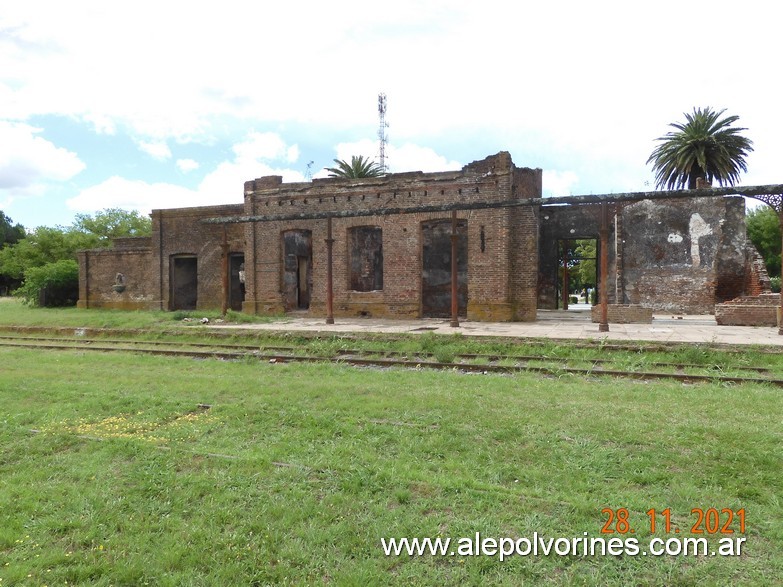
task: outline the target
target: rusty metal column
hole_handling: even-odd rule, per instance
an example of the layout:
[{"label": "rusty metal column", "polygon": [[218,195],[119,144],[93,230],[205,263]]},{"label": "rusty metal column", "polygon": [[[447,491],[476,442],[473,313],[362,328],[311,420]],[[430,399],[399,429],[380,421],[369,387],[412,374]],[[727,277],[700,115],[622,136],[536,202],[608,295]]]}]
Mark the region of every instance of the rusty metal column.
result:
[{"label": "rusty metal column", "polygon": [[457,231],[457,211],[453,209],[451,219],[451,308],[451,316],[450,327],[460,327],[458,315],[459,308],[458,303],[458,281],[457,258],[457,242],[458,238]]},{"label": "rusty metal column", "polygon": [[326,324],[334,324],[333,307],[333,246],[334,240],[332,237],[332,219],[330,215],[327,219],[327,237],[325,241],[327,248],[327,292],[326,307],[327,313],[326,320]]},{"label": "rusty metal column", "polygon": [[[780,310],[777,314],[778,318],[780,321],[778,325],[778,334],[783,336],[783,287],[782,285],[780,295],[780,302],[781,306]],[[781,230],[781,245],[783,251],[783,205],[778,212],[779,216],[779,226]],[[783,276],[783,254],[781,257],[781,276]]]},{"label": "rusty metal column", "polygon": [[608,236],[609,232],[608,219],[608,211],[606,202],[601,202],[601,218],[599,232],[601,252],[600,257],[600,278],[599,285],[600,307],[600,315],[599,332],[609,332],[608,317],[607,282],[608,276]]},{"label": "rusty metal column", "polygon": [[562,293],[562,310],[568,310],[569,300],[569,275],[568,264],[569,260],[568,253],[570,241],[563,241],[564,250],[563,261],[563,270]]},{"label": "rusty metal column", "polygon": [[222,314],[224,318],[227,313],[228,307],[229,283],[229,245],[227,239],[227,232],[226,225],[223,223],[223,239],[221,244],[222,256]]}]

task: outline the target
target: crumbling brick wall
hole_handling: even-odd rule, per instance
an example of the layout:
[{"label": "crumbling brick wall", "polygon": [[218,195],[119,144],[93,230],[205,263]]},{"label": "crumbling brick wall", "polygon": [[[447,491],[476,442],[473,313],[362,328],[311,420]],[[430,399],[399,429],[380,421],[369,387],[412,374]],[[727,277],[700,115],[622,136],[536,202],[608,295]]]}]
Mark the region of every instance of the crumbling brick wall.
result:
[{"label": "crumbling brick wall", "polygon": [[705,198],[661,200],[645,200],[624,205],[622,216],[623,233],[621,237],[623,245],[622,267],[618,269],[622,276],[623,303],[637,304],[655,309],[683,313],[712,313],[715,304],[742,294],[745,286],[745,248],[744,203],[742,198],[709,197]]},{"label": "crumbling brick wall", "polygon": [[155,309],[159,306],[154,268],[152,262],[151,238],[147,237],[113,239],[113,248],[81,251],[78,253],[79,273],[79,295],[78,308],[105,308],[134,310]]},{"label": "crumbling brick wall", "polygon": [[[246,227],[248,282],[244,310],[253,313],[277,313],[285,310],[281,288],[285,266],[280,234],[291,230],[309,230],[312,235],[312,287],[309,314],[324,315],[326,306],[327,222],[323,218],[294,220],[273,220],[276,216],[332,213],[334,314],[338,316],[387,316],[418,317],[422,315],[422,250],[422,223],[451,219],[451,212],[404,212],[415,207],[444,205],[456,202],[500,202],[520,198],[540,197],[542,171],[515,168],[508,153],[503,152],[463,167],[462,171],[433,173],[412,172],[365,179],[317,179],[311,182],[285,184],[276,176],[262,178],[245,183],[245,211],[247,215],[269,217],[269,221],[248,223]],[[498,208],[457,212],[458,221],[467,223],[468,285],[467,316],[472,319],[497,320],[535,320],[536,243],[535,214],[532,209],[516,210]],[[381,229],[383,237],[383,289],[376,291],[355,291],[350,288],[350,230],[358,226],[373,226]],[[399,209],[399,214],[341,218],[341,212],[369,212],[390,208]]]},{"label": "crumbling brick wall", "polygon": [[755,296],[742,296],[715,306],[715,318],[718,325],[753,326],[777,326],[777,316],[780,306],[781,296],[776,293],[767,293]]},{"label": "crumbling brick wall", "polygon": [[207,218],[240,215],[244,212],[244,206],[240,204],[230,205],[184,208],[152,211],[152,262],[155,267],[155,281],[158,286],[157,298],[160,302],[160,309],[172,309],[171,288],[171,258],[180,255],[194,255],[197,261],[197,309],[221,309],[223,295],[223,266],[222,245],[224,238],[228,245],[228,253],[243,253],[245,248],[243,227],[238,224],[206,224],[201,221]]},{"label": "crumbling brick wall", "polygon": [[746,267],[744,291],[747,296],[757,296],[772,292],[770,278],[763,258],[752,243],[749,240],[746,246]]},{"label": "crumbling brick wall", "polygon": [[[79,253],[80,275],[80,292],[78,306],[86,308],[103,307],[129,309],[170,309],[171,296],[170,281],[172,255],[193,255],[197,261],[198,271],[197,291],[198,309],[220,308],[222,304],[222,258],[223,226],[202,223],[205,218],[243,214],[243,204],[232,205],[158,210],[152,212],[152,237],[115,239],[111,249],[83,251]],[[230,253],[244,253],[244,228],[237,223],[225,226],[225,235]],[[114,288],[118,273],[122,274],[125,288]]]}]

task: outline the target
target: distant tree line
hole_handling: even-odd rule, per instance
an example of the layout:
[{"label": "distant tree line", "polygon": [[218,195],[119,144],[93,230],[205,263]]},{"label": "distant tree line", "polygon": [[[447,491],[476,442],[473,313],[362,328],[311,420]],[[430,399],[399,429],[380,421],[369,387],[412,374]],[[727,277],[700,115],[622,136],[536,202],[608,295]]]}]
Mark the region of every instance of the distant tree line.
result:
[{"label": "distant tree line", "polygon": [[[149,217],[138,212],[111,208],[92,214],[77,214],[71,226],[39,227],[27,233],[21,225],[15,225],[4,213],[0,212],[0,294],[14,293],[31,305],[38,305],[42,300],[47,305],[62,305],[75,304],[78,297],[78,273],[77,254],[78,250],[110,247],[113,238],[132,236],[147,236],[151,234],[151,221]],[[47,295],[41,296],[43,290]]]}]

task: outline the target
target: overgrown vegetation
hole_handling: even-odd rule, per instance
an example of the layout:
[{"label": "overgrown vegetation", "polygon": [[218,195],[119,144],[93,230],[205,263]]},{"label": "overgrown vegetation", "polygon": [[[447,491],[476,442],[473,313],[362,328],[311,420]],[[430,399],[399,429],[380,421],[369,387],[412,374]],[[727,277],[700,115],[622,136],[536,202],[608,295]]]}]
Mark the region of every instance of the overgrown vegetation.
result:
[{"label": "overgrown vegetation", "polygon": [[37,267],[30,267],[25,273],[25,279],[23,285],[15,292],[27,305],[51,307],[70,306],[75,305],[78,300],[78,280],[79,270],[76,261],[65,259]]},{"label": "overgrown vegetation", "polygon": [[779,219],[776,211],[767,205],[763,205],[748,211],[746,218],[747,233],[749,238],[763,258],[770,277],[780,278],[781,272],[781,236]]},{"label": "overgrown vegetation", "polygon": [[[22,284],[24,288],[23,296],[28,300],[40,298],[37,293],[31,291],[36,280],[41,281],[41,272],[37,269],[52,265],[48,273],[64,277],[63,265],[53,267],[58,263],[64,261],[76,262],[77,250],[107,247],[111,245],[111,238],[127,236],[145,236],[151,233],[151,219],[135,211],[127,211],[119,209],[107,209],[92,215],[78,214],[70,227],[39,227],[5,246],[0,246],[0,283],[5,283],[7,288],[13,289]],[[75,276],[66,286],[77,290],[77,296],[72,296],[74,304],[78,295],[78,271]],[[55,302],[61,302],[59,296]]]}]

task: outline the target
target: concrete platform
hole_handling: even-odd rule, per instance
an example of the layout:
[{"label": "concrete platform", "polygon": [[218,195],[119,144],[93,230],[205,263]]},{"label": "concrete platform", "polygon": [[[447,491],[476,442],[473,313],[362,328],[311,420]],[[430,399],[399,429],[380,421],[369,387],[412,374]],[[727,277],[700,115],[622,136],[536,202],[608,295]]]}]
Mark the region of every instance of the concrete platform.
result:
[{"label": "concrete platform", "polygon": [[702,343],[740,345],[783,346],[783,337],[775,327],[718,326],[712,315],[686,315],[654,314],[653,324],[609,324],[609,332],[599,332],[598,324],[590,322],[590,315],[586,308],[566,311],[538,311],[536,322],[474,322],[462,320],[459,327],[451,327],[448,319],[399,320],[364,318],[335,318],[335,324],[327,325],[324,318],[312,318],[286,317],[268,324],[238,325],[210,325],[214,328],[298,332],[343,333],[356,332],[379,333],[402,333],[419,334],[429,332],[444,334],[460,333],[466,336],[496,336],[524,338],[575,339],[599,341],[658,341],[664,343]]}]

